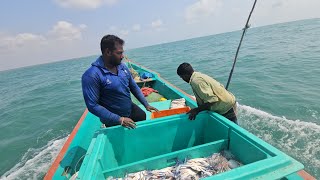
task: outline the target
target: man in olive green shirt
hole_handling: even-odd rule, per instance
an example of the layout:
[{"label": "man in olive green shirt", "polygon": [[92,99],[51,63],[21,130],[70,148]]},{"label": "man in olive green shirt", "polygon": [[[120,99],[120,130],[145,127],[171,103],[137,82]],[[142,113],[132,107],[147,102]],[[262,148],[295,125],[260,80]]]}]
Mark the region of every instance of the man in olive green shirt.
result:
[{"label": "man in olive green shirt", "polygon": [[222,115],[237,124],[236,109],[236,100],[233,94],[226,90],[223,85],[214,79],[206,75],[199,72],[195,72],[192,67],[189,63],[182,63],[177,70],[177,74],[185,81],[191,85],[193,91],[197,101],[198,107],[193,109],[189,113],[189,120],[194,120],[198,113],[202,111],[207,110],[213,111]]}]

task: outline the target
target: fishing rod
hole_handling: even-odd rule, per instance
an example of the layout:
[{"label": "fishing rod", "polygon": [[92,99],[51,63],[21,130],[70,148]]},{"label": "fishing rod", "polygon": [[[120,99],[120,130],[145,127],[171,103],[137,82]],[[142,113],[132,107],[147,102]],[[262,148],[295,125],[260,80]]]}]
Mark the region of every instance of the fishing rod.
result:
[{"label": "fishing rod", "polygon": [[233,72],[236,62],[237,58],[240,48],[240,47],[242,43],[243,38],[246,31],[250,26],[249,24],[248,24],[252,13],[255,7],[257,0],[255,0],[252,8],[247,20],[245,27],[244,26],[243,31],[240,42],[237,49],[233,64],[232,68],[229,75],[228,81],[226,87],[226,89],[228,89],[231,79]]}]

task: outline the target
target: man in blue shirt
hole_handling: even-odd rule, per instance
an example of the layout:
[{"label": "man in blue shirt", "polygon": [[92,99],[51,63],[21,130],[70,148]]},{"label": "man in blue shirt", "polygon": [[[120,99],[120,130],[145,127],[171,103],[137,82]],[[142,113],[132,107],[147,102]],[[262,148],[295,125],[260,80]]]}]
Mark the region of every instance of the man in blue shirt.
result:
[{"label": "man in blue shirt", "polygon": [[100,121],[108,127],[117,125],[121,125],[128,128],[135,128],[136,126],[135,122],[145,120],[146,116],[145,112],[135,104],[131,100],[130,92],[141,102],[148,111],[152,111],[153,110],[158,111],[157,109],[149,105],[138,86],[133,79],[127,66],[121,62],[124,56],[123,54],[124,50],[123,49],[124,41],[118,37],[113,35],[106,35],[101,40],[100,46],[102,54],[83,75],[82,78],[82,87],[84,99],[87,107],[89,111],[100,118]]}]

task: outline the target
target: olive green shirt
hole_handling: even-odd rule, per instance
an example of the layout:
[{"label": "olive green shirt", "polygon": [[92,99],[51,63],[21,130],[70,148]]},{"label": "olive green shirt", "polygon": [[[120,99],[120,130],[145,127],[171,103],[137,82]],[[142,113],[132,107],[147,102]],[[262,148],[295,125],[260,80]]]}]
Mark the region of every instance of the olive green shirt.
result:
[{"label": "olive green shirt", "polygon": [[199,106],[206,103],[213,103],[209,110],[216,112],[220,114],[224,114],[228,112],[233,106],[235,103],[235,99],[234,95],[225,89],[224,86],[214,79],[206,75],[199,72],[194,72],[191,77],[190,80],[189,84],[190,84],[195,95],[198,106]]}]

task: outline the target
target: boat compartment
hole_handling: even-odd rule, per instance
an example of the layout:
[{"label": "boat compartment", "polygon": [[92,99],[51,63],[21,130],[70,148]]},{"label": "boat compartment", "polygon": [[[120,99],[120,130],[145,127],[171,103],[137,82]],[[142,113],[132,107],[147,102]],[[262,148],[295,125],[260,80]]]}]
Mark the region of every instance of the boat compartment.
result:
[{"label": "boat compartment", "polygon": [[199,113],[195,121],[188,120],[187,115],[177,115],[160,118],[155,121],[149,121],[139,122],[137,128],[133,130],[126,129],[120,126],[112,127],[98,131],[92,141],[85,157],[78,175],[78,179],[105,179],[111,176],[116,177],[123,177],[127,174],[144,170],[151,170],[160,169],[175,165],[178,160],[206,157],[223,150],[229,150],[237,159],[245,165],[226,172],[205,178],[226,179],[226,178],[237,179],[242,179],[263,178],[269,179],[280,178],[302,169],[303,165],[256,137],[224,118],[217,118],[217,115],[209,112]]}]

